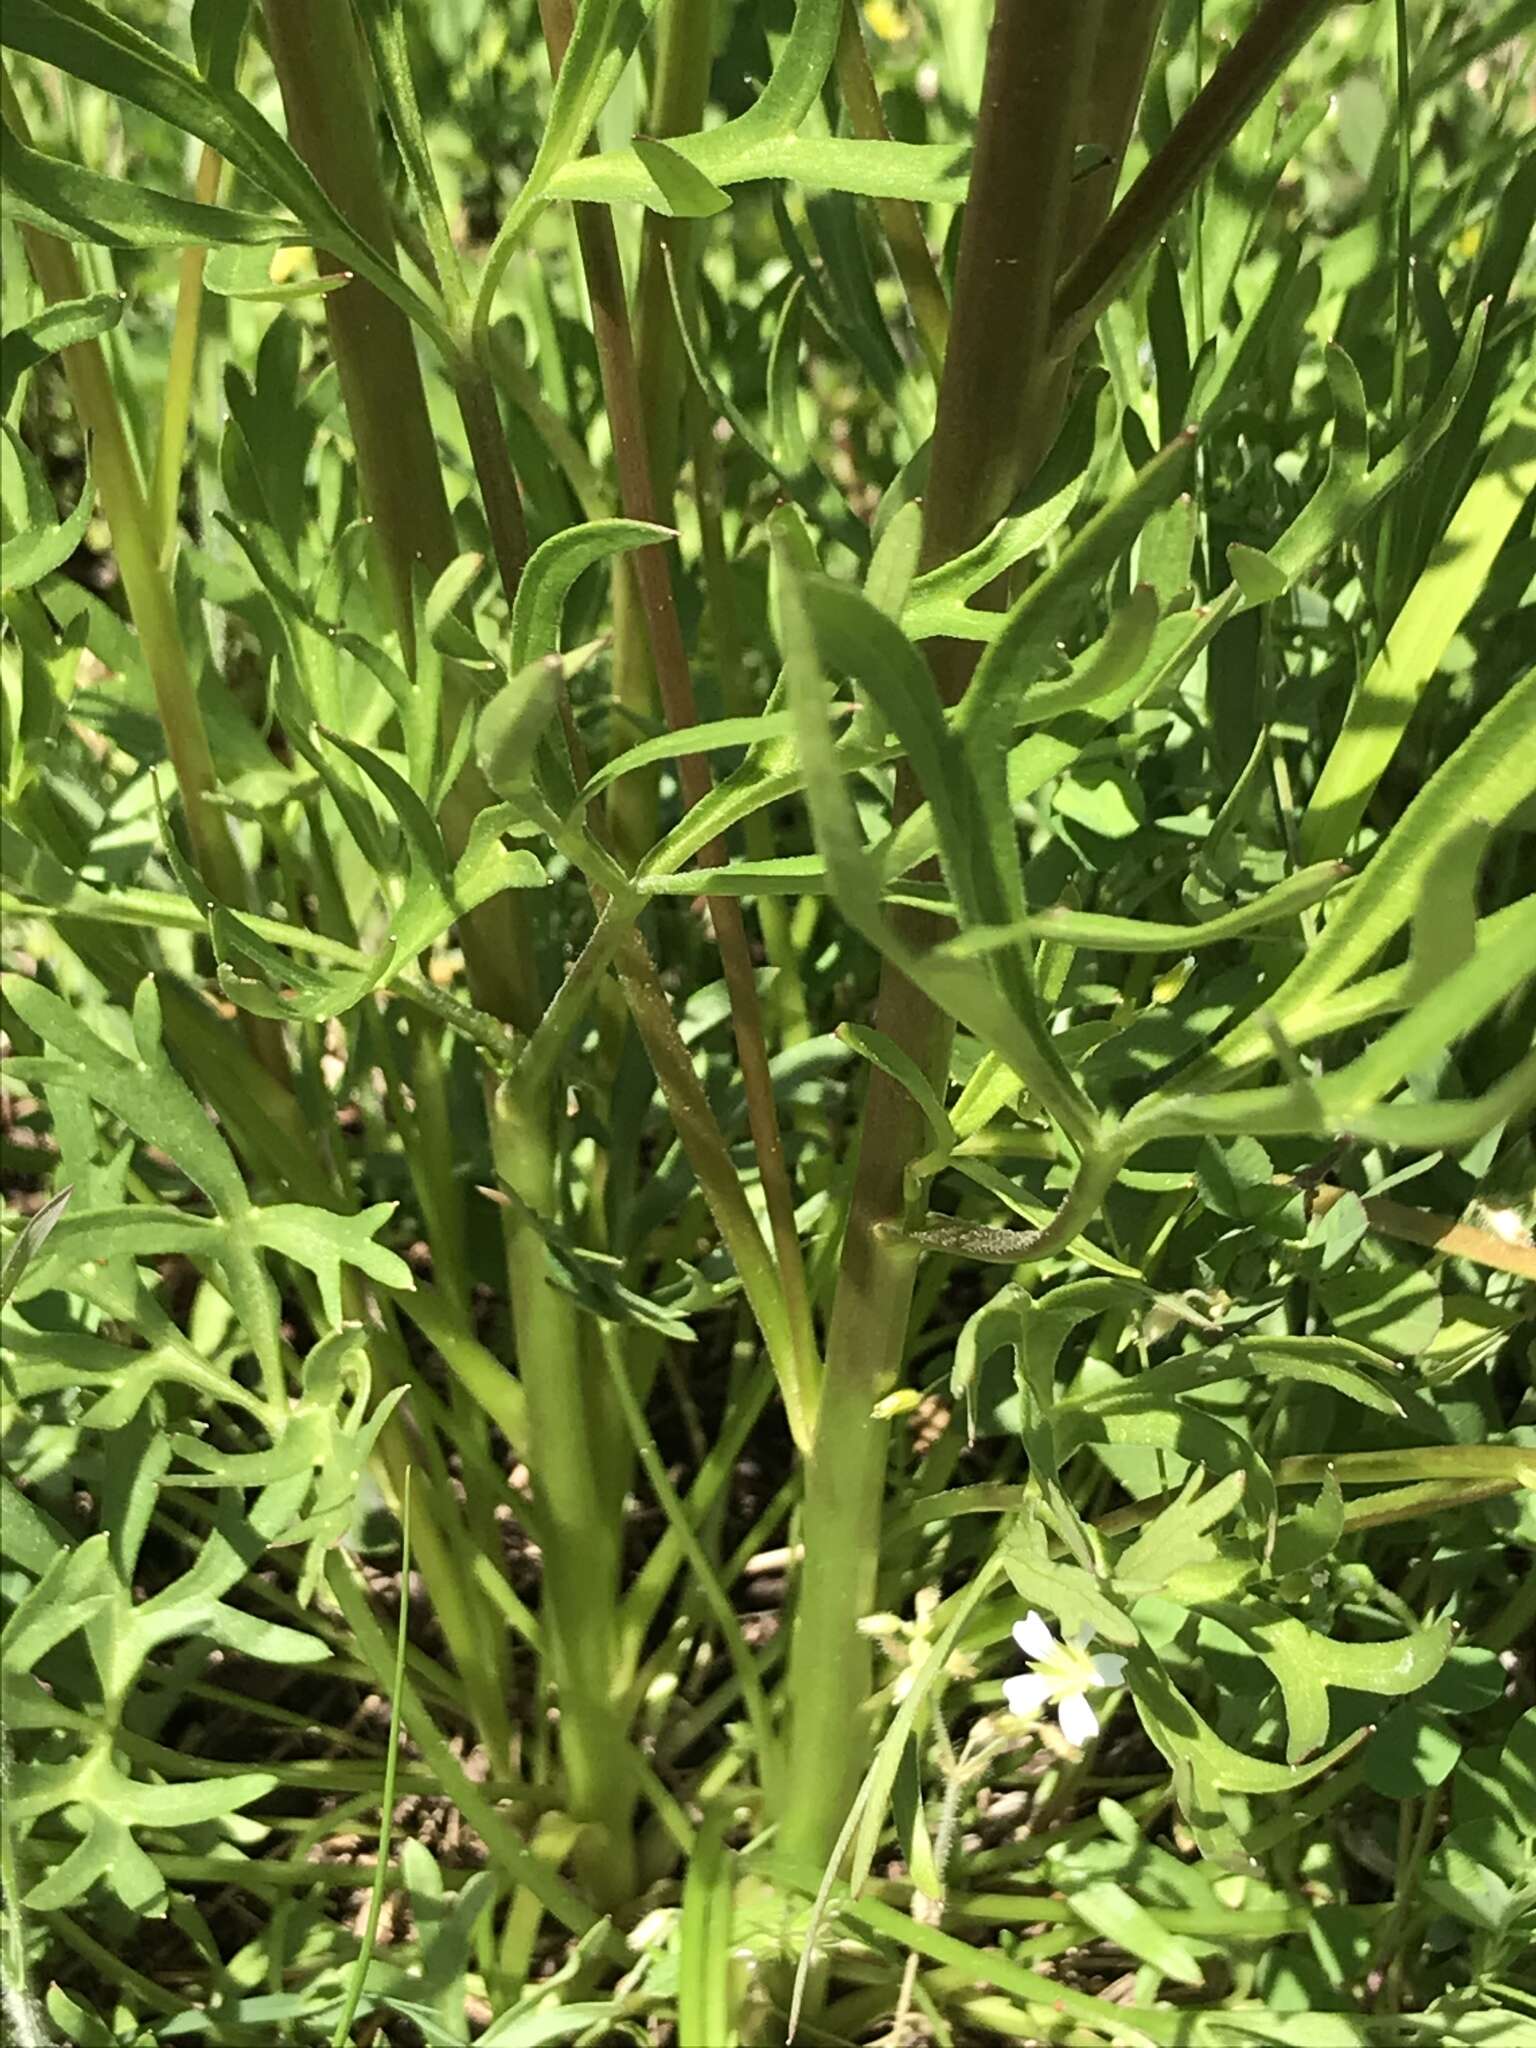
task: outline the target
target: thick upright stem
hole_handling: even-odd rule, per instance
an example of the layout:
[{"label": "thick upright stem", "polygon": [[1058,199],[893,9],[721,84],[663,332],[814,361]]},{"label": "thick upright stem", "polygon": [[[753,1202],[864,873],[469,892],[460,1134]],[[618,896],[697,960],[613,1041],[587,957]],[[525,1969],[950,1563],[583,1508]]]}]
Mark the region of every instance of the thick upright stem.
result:
[{"label": "thick upright stem", "polygon": [[1068,265],[1095,240],[1112,210],[1118,182],[1133,132],[1167,0],[1123,0],[1102,21],[1084,112],[1083,142],[1105,150],[1107,160],[1074,181],[1069,201],[1067,227],[1062,254]]},{"label": "thick upright stem", "polygon": [[[635,345],[654,498],[659,507],[667,508],[673,496],[680,463],[682,407],[686,365],[671,301],[666,259],[669,254],[675,274],[686,277],[695,237],[695,223],[648,212],[645,217],[635,306]],[[703,126],[713,48],[715,0],[666,0],[658,22],[656,67],[648,119],[650,135],[661,139],[694,132]]]},{"label": "thick upright stem", "polygon": [[[454,556],[455,540],[410,323],[373,285],[355,277],[346,287],[326,294],[326,320],[354,442],[390,616],[411,647],[413,565],[420,562],[433,574]],[[268,45],[278,77],[291,141],[349,222],[379,251],[393,248],[393,229],[375,137],[371,88],[362,45],[347,0],[264,0]],[[344,267],[323,250],[318,262],[331,275]]]},{"label": "thick upright stem", "polygon": [[499,573],[509,604],[515,595],[528,555],[528,540],[520,495],[507,453],[507,433],[501,419],[494,380],[490,372],[477,365],[463,369],[458,380],[458,398]]},{"label": "thick upright stem", "polygon": [[923,566],[941,564],[974,543],[1004,513],[1047,449],[1056,425],[1041,405],[1041,377],[1047,363],[1051,320],[1050,288],[1057,273],[1071,191],[1071,153],[1081,134],[1102,12],[1102,0],[999,0],[990,35],[971,184],[960,246],[950,335],[924,507]]},{"label": "thick upright stem", "polygon": [[[455,555],[455,538],[410,322],[392,302],[366,281],[357,279],[326,297],[326,320],[357,453],[361,488],[371,519],[386,609],[409,659],[414,647],[414,583],[417,566],[435,576]],[[347,0],[264,0],[267,31],[291,137],[331,199],[376,249],[393,248],[392,220],[370,111],[371,89],[364,50]],[[526,914],[510,891],[475,910],[461,925],[468,977],[477,1005],[526,1031],[541,1012]],[[466,771],[444,807],[443,826],[451,851],[460,851],[477,811],[490,799],[477,775]],[[495,426],[494,400],[470,422],[471,442]],[[505,515],[501,487],[487,511],[495,534]],[[340,266],[322,252],[321,263],[334,273]]]},{"label": "thick upright stem", "polygon": [[526,1096],[512,1082],[498,1096],[494,1137],[498,1174],[521,1206],[509,1225],[509,1257],[516,1312],[519,1356],[541,1522],[546,1620],[559,1699],[567,1807],[575,1817],[602,1827],[603,1845],[583,1863],[586,1876],[603,1902],[622,1901],[632,1890],[634,1780],[628,1766],[626,1725],[614,1693],[620,1681],[618,1652],[619,1524],[606,1498],[585,1406],[578,1398],[583,1347],[576,1303],[550,1279],[547,1246],[535,1218],[554,1214],[557,1193],[552,1101],[547,1087]]},{"label": "thick upright stem", "polygon": [[[1050,313],[1077,140],[1101,14],[1099,0],[1000,0],[993,20],[924,518],[924,564],[939,564],[974,543],[1003,512],[1050,442],[1055,423],[1048,415]],[[907,1168],[929,1145],[925,1122],[908,1093],[878,1071],[872,1077],[861,1130],[851,1208],[831,1320],[820,1422],[806,1471],[804,1564],[791,1665],[790,1791],[780,1837],[787,1857],[799,1864],[823,1864],[831,1853],[869,1743],[864,1714],[871,1678],[869,1649],[856,1624],[874,1606],[888,1427],[871,1412],[901,1371],[916,1268],[915,1254],[884,1228],[905,1215]],[[889,964],[882,975],[875,1022],[943,1092],[953,1022]],[[936,688],[949,699],[963,690],[968,673],[964,650],[939,642],[930,651]]]}]

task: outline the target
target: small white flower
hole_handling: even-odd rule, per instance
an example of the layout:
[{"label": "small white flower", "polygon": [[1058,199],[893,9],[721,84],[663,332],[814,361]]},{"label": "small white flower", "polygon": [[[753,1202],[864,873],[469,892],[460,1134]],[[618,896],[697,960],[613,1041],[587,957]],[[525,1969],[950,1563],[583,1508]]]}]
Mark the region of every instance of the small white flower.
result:
[{"label": "small white flower", "polygon": [[1014,1639],[1033,1667],[1027,1674],[1005,1681],[1004,1694],[1009,1713],[1023,1719],[1035,1718],[1048,1703],[1055,1706],[1062,1735],[1077,1748],[1085,1747],[1099,1732],[1099,1722],[1087,1696],[1089,1692],[1122,1684],[1126,1659],[1114,1654],[1089,1655],[1088,1648],[1094,1632],[1085,1626],[1069,1643],[1059,1642],[1041,1616],[1033,1610],[1013,1630]]}]

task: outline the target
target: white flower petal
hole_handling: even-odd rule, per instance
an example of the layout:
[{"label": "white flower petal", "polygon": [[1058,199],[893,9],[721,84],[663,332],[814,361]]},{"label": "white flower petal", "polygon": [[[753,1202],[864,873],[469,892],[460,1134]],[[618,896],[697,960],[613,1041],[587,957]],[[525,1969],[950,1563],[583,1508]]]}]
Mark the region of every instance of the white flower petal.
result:
[{"label": "white flower petal", "polygon": [[1004,1681],[1003,1691],[1008,1712],[1020,1718],[1029,1719],[1037,1715],[1049,1696],[1051,1685],[1049,1679],[1032,1673]]},{"label": "white flower petal", "polygon": [[1086,1623],[1074,1633],[1073,1644],[1077,1649],[1086,1651],[1087,1647],[1093,1640],[1095,1632],[1091,1624]]},{"label": "white flower petal", "polygon": [[1098,1733],[1099,1725],[1097,1718],[1084,1693],[1075,1693],[1067,1696],[1060,1702],[1058,1715],[1061,1731],[1068,1741],[1080,1748],[1086,1747]]},{"label": "white flower petal", "polygon": [[1050,1656],[1058,1647],[1056,1638],[1038,1612],[1031,1610],[1023,1621],[1015,1625],[1012,1633],[1016,1644],[1026,1656],[1038,1661]]},{"label": "white flower petal", "polygon": [[1096,1681],[1102,1687],[1119,1686],[1123,1681],[1126,1660],[1123,1656],[1102,1652],[1092,1658]]}]

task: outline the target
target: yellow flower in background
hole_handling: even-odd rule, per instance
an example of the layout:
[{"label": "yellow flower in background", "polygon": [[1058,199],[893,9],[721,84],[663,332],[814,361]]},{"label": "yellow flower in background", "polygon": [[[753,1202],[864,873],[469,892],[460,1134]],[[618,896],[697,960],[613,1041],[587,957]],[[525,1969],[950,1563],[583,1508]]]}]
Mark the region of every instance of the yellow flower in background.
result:
[{"label": "yellow flower in background", "polygon": [[890,43],[902,41],[911,33],[912,25],[904,9],[893,0],[865,0],[863,11],[864,20],[872,32],[883,41]]}]

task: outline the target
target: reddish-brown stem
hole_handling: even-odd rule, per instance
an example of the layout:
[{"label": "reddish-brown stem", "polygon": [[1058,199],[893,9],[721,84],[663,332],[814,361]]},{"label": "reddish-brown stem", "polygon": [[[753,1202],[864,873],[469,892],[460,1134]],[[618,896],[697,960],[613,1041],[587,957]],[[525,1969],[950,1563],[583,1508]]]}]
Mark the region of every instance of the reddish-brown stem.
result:
[{"label": "reddish-brown stem", "polygon": [[[730,998],[750,1129],[759,1167],[781,1286],[794,1335],[802,1397],[812,1398],[819,1370],[810,1302],[774,1095],[760,1002],[741,905],[735,897],[708,897],[709,910]],[[633,338],[616,238],[606,209],[585,205],[578,207],[578,228],[624,515],[653,522],[656,504]],[[665,551],[655,546],[635,551],[632,562],[664,714],[669,728],[677,732],[699,722],[691,674]],[[568,0],[541,0],[541,16],[553,66],[557,71],[571,33]],[[679,778],[685,803],[691,808],[709,794],[713,782],[706,755],[692,754],[680,757]],[[723,842],[713,841],[699,856],[701,866],[719,865],[727,858]]]},{"label": "reddish-brown stem", "polygon": [[[945,292],[925,236],[918,206],[909,200],[885,199],[875,204],[908,305],[919,344],[935,378],[940,376],[948,342],[949,310]],[[844,0],[836,64],[838,86],[855,134],[870,141],[890,139],[855,0]]]}]

